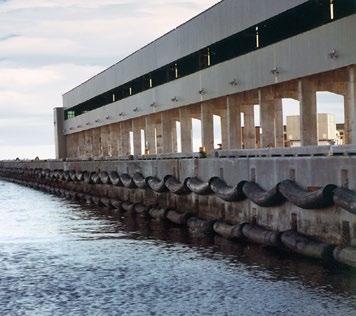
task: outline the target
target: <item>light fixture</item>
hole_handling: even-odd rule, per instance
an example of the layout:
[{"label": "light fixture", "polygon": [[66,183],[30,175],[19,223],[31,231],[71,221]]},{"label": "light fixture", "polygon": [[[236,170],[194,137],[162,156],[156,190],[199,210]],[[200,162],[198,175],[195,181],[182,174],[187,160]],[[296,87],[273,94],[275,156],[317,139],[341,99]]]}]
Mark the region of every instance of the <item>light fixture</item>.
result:
[{"label": "light fixture", "polygon": [[280,72],[277,66],[275,68],[271,69],[271,73],[274,75],[278,75]]},{"label": "light fixture", "polygon": [[202,95],[206,95],[207,94],[207,90],[203,88],[200,90],[199,89],[199,94]]},{"label": "light fixture", "polygon": [[228,83],[232,86],[238,86],[239,85],[239,81],[235,78],[230,82]]},{"label": "light fixture", "polygon": [[77,128],[81,128],[83,126],[79,125],[78,124]]},{"label": "light fixture", "polygon": [[121,117],[125,116],[125,113],[124,112],[120,112],[119,115]]},{"label": "light fixture", "polygon": [[135,107],[133,110],[133,112],[138,112],[139,111],[138,107]]},{"label": "light fixture", "polygon": [[100,123],[100,119],[96,119],[98,120],[95,120],[95,123]]},{"label": "light fixture", "polygon": [[73,126],[72,128],[71,126],[70,130],[74,130]]},{"label": "light fixture", "polygon": [[107,115],[106,120],[110,120],[111,118],[112,117],[108,116]]},{"label": "light fixture", "polygon": [[156,102],[152,102],[154,103],[150,104],[150,107],[157,107],[158,106]]},{"label": "light fixture", "polygon": [[339,56],[337,50],[333,48],[329,53],[328,55],[330,59],[337,59]]},{"label": "light fixture", "polygon": [[177,96],[174,97],[170,100],[173,102],[178,102],[178,100]]},{"label": "light fixture", "polygon": [[90,122],[87,122],[86,125],[89,126],[90,124]]}]

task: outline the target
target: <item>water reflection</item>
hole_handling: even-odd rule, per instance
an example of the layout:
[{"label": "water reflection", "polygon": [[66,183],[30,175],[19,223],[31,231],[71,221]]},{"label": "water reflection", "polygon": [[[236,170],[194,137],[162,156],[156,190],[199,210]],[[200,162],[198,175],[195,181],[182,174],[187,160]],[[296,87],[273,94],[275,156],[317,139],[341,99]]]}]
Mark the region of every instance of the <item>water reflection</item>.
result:
[{"label": "water reflection", "polygon": [[107,315],[221,315],[303,315],[355,315],[356,275],[351,269],[323,265],[319,262],[298,257],[250,244],[233,243],[218,237],[209,239],[191,235],[184,229],[165,223],[139,217],[115,215],[110,211],[77,204],[12,184],[0,182],[1,213],[0,230],[0,261],[2,272],[0,279],[0,315]]}]

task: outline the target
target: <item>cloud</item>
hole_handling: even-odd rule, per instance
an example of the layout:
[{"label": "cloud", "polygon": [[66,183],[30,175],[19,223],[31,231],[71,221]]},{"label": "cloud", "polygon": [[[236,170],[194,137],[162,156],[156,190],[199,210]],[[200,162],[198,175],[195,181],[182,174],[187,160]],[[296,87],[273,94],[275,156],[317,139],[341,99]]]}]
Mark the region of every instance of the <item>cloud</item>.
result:
[{"label": "cloud", "polygon": [[[53,127],[52,118],[53,108],[62,105],[62,94],[184,22],[220,0],[64,0],[0,0],[0,159],[22,157],[53,157]],[[328,105],[321,111],[340,111],[339,99],[328,96],[320,98],[320,102]],[[295,111],[295,104],[289,108]],[[337,119],[341,120],[343,116],[339,115]]]}]

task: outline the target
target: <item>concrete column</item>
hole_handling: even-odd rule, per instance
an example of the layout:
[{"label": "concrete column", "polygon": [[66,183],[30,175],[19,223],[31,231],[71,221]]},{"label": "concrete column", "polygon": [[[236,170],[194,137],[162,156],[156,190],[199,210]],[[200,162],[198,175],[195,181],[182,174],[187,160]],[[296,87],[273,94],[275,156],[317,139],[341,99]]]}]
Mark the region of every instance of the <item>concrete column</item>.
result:
[{"label": "concrete column", "polygon": [[119,144],[118,144],[120,137],[120,123],[115,123],[110,125],[110,137],[111,145],[110,143],[111,151],[111,156],[114,157],[118,157],[119,153]]},{"label": "concrete column", "polygon": [[132,123],[129,119],[129,121],[125,121],[120,123],[120,137],[119,156],[123,156],[130,155],[130,138],[129,134],[132,128]]},{"label": "concrete column", "polygon": [[85,158],[87,159],[91,157],[92,157],[92,130],[87,130],[83,133],[85,133]]},{"label": "concrete column", "polygon": [[100,157],[109,157],[109,150],[110,138],[109,127],[107,126],[103,126],[99,129],[101,130],[101,134],[100,151]]},{"label": "concrete column", "polygon": [[95,128],[93,129],[92,130],[92,153],[93,157],[98,157],[100,156],[101,138],[100,132],[100,128]]},{"label": "concrete column", "polygon": [[145,128],[146,146],[147,151],[148,149],[149,154],[156,154],[156,135],[155,130],[157,118],[157,114],[152,114],[150,115],[145,117]]},{"label": "concrete column", "polygon": [[179,120],[181,124],[181,138],[182,152],[184,153],[188,153],[192,152],[193,148],[192,141],[192,117],[191,115],[188,107],[184,107],[179,109]]},{"label": "concrete column", "polygon": [[276,99],[275,102],[275,127],[276,143],[276,147],[284,147],[284,133],[283,114],[283,106],[282,99]]},{"label": "concrete column", "polygon": [[298,90],[300,105],[300,128],[301,146],[314,146],[318,145],[318,140],[317,117],[317,111],[316,90],[312,82],[306,79],[303,79],[298,81]]},{"label": "concrete column", "polygon": [[78,152],[79,150],[78,157],[81,158],[86,158],[86,148],[85,135],[85,131],[83,131],[78,133]]},{"label": "concrete column", "polygon": [[176,153],[177,151],[177,136],[176,121],[179,120],[179,111],[175,110],[171,110],[169,111],[165,111],[161,113],[161,119],[163,135],[162,142],[163,148],[163,152],[166,153]]},{"label": "concrete column", "polygon": [[54,111],[54,126],[55,132],[54,130],[55,140],[55,151],[56,159],[64,159],[67,157],[66,142],[66,137],[64,133],[64,108],[62,107],[60,108],[55,108]]},{"label": "concrete column", "polygon": [[213,117],[213,113],[212,109],[213,107],[213,103],[203,102],[205,103],[201,103],[201,128],[202,142],[202,146],[206,148],[204,149],[208,152],[214,150],[214,132]]},{"label": "concrete column", "polygon": [[222,120],[222,134],[223,148],[230,149],[228,150],[235,149],[241,149],[242,141],[241,117],[240,109],[240,105],[238,104],[238,100],[236,96],[228,96],[226,99],[226,120]]},{"label": "concrete column", "polygon": [[135,155],[141,155],[142,153],[141,131],[141,130],[145,130],[145,119],[143,118],[137,118],[132,120],[132,124],[134,152]]},{"label": "concrete column", "polygon": [[245,105],[242,107],[242,111],[244,114],[244,131],[243,136],[244,148],[255,148],[256,146],[256,132],[254,114],[254,106],[252,105]]},{"label": "concrete column", "polygon": [[265,148],[268,147],[275,147],[276,141],[275,142],[276,137],[275,130],[276,130],[275,123],[275,101],[272,96],[269,95],[262,90],[260,90],[259,93],[260,115],[260,125],[262,129],[261,147]]},{"label": "concrete column", "polygon": [[348,70],[349,74],[348,87],[347,92],[344,98],[345,120],[345,140],[346,144],[352,144],[356,145],[356,65],[351,65]]}]

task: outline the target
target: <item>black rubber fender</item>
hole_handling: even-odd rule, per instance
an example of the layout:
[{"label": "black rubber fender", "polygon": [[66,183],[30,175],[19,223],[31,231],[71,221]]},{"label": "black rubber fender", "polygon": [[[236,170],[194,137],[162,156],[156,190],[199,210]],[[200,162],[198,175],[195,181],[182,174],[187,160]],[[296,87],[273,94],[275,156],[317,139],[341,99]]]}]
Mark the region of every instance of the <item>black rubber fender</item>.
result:
[{"label": "black rubber fender", "polygon": [[128,174],[125,173],[120,175],[120,180],[121,182],[125,188],[129,188],[131,189],[136,188],[136,186],[132,178],[132,177]]},{"label": "black rubber fender", "polygon": [[169,174],[166,178],[165,184],[168,190],[172,193],[178,195],[182,195],[190,193],[190,191],[188,187],[187,186],[187,182],[189,179],[190,178],[186,178],[185,181],[181,182],[177,180],[174,176],[170,175]]},{"label": "black rubber fender", "polygon": [[150,188],[154,191],[158,193],[160,193],[167,192],[168,190],[165,184],[166,179],[165,178],[161,180],[155,177],[148,177],[147,179],[147,183]]},{"label": "black rubber fender", "polygon": [[225,201],[232,202],[241,201],[247,198],[243,191],[243,187],[246,181],[242,181],[237,184],[236,186],[232,187],[233,186],[228,186],[225,181],[220,178],[216,177],[214,177],[209,181],[211,190],[221,199]]},{"label": "black rubber fender", "polygon": [[283,180],[279,185],[279,192],[289,201],[299,207],[305,209],[319,209],[328,207],[333,205],[334,201],[333,197],[335,189],[337,189],[337,185],[330,184],[318,190],[310,192],[306,191],[293,181],[291,180]]},{"label": "black rubber fender", "polygon": [[242,189],[245,195],[253,202],[258,205],[262,207],[271,207],[280,205],[285,202],[285,198],[284,197],[278,190],[278,185],[268,191],[266,191],[260,187],[257,183],[253,182],[250,182],[246,181],[243,185]]},{"label": "black rubber fender", "polygon": [[109,176],[111,184],[115,186],[123,186],[123,182],[122,184],[119,174],[115,171],[113,171],[109,173]]},{"label": "black rubber fender", "polygon": [[306,256],[319,259],[328,260],[332,259],[333,255],[334,246],[318,241],[314,240],[295,231],[286,231],[281,234],[281,240],[283,245],[290,250],[296,253]]},{"label": "black rubber fender", "polygon": [[251,224],[244,224],[242,228],[242,233],[247,239],[256,243],[259,244],[272,247],[279,247],[281,244],[281,239],[280,241],[281,233],[279,232],[273,231],[263,228],[263,227]]},{"label": "black rubber fender", "polygon": [[145,177],[140,173],[135,173],[133,176],[133,180],[135,184],[138,188],[143,189],[147,188],[147,183]]},{"label": "black rubber fender", "polygon": [[210,183],[201,181],[199,178],[195,177],[191,178],[189,178],[187,182],[187,186],[190,190],[190,191],[199,195],[208,195],[212,193],[212,191],[210,187]]},{"label": "black rubber fender", "polygon": [[103,171],[99,173],[100,181],[100,182],[104,184],[108,184],[110,183],[110,179],[109,174],[105,171]]},{"label": "black rubber fender", "polygon": [[333,192],[333,200],[335,204],[336,205],[348,211],[353,214],[356,214],[356,192],[350,190],[345,188],[336,188]]}]

